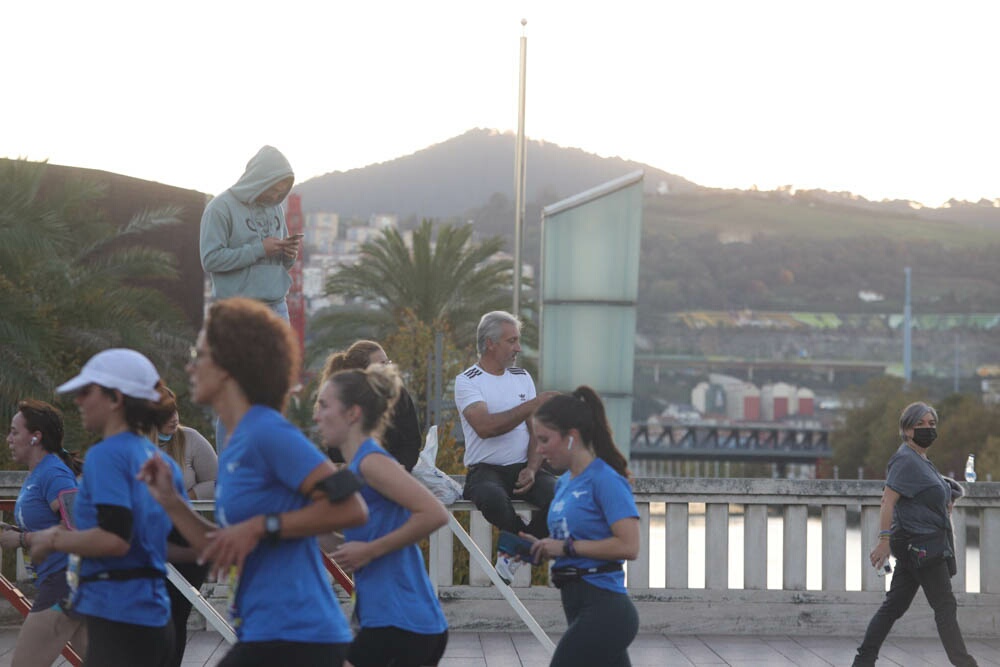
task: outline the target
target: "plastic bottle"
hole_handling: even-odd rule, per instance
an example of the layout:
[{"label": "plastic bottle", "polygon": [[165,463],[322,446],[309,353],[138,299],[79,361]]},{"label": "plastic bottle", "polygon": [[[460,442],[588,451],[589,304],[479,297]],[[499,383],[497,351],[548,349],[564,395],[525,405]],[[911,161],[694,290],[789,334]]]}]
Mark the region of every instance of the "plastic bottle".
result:
[{"label": "plastic bottle", "polygon": [[965,480],[969,483],[974,483],[977,479],[977,475],[975,469],[975,454],[970,454],[967,460],[965,471]]}]

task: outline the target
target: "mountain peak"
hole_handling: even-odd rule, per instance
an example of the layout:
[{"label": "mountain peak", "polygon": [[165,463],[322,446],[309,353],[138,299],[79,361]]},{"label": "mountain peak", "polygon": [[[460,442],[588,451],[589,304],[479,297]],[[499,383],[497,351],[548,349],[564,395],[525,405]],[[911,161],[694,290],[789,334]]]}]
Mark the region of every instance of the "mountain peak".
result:
[{"label": "mountain peak", "polygon": [[[343,172],[333,172],[307,180],[294,188],[302,197],[303,210],[336,212],[342,216],[366,218],[373,213],[393,213],[405,218],[409,216],[439,218],[453,217],[480,206],[496,193],[513,198],[513,173],[515,133],[486,128],[473,128],[457,136],[393,160]],[[672,192],[695,190],[698,186],[680,177],[643,164],[616,157],[608,158],[539,140],[528,140],[526,175],[526,200],[531,203],[544,194],[547,199],[567,197],[638,169],[646,171],[646,189],[652,192],[665,186]]]}]

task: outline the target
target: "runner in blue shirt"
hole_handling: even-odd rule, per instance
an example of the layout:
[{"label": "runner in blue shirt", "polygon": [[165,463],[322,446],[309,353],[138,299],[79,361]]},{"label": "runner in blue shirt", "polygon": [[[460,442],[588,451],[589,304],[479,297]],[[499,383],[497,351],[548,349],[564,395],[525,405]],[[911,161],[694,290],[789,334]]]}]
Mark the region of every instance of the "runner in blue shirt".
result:
[{"label": "runner in blue shirt", "polygon": [[571,394],[558,395],[541,404],[532,418],[540,453],[557,469],[568,469],[557,481],[555,495],[548,514],[548,525],[551,537],[539,540],[525,533],[520,534],[533,543],[532,554],[536,558],[556,558],[552,571],[553,581],[560,591],[569,628],[560,640],[550,663],[551,667],[625,667],[630,665],[627,648],[638,631],[638,615],[624,585],[623,561],[637,558],[640,544],[638,513],[628,481],[627,462],[614,444],[602,402],[592,388],[583,385]]},{"label": "runner in blue shirt", "polygon": [[[32,536],[32,558],[39,558],[53,551],[70,553],[70,578],[77,583],[71,607],[87,618],[89,642],[84,663],[105,666],[146,665],[153,667],[166,666],[173,653],[173,636],[165,576],[166,538],[171,528],[169,519],[136,476],[142,464],[156,453],[156,448],[142,434],[151,427],[164,387],[153,364],[139,352],[127,349],[109,349],[97,354],[85,364],[79,375],[56,389],[61,393],[73,392],[85,428],[104,437],[88,450],[84,472],[74,508],[75,531],[57,525]],[[167,473],[182,495],[183,487],[180,469],[174,464]]]},{"label": "runner in blue shirt", "polygon": [[369,508],[369,522],[344,531],[345,542],[334,552],[333,557],[347,572],[353,572],[357,596],[355,610],[361,628],[350,648],[349,663],[355,667],[418,667],[438,665],[447,645],[447,623],[430,581],[417,543],[448,522],[448,512],[432,493],[407,472],[377,441],[386,427],[402,385],[392,366],[374,363],[364,370],[352,369],[323,376],[314,415],[324,446],[338,451],[363,483],[362,494]]},{"label": "runner in blue shirt", "polygon": [[363,523],[368,518],[357,478],[349,470],[338,473],[332,463],[280,414],[300,370],[300,350],[290,326],[258,301],[235,297],[213,303],[187,368],[193,400],[214,407],[230,437],[219,460],[219,474],[216,486],[216,514],[220,527],[194,513],[168,481],[165,457],[155,457],[145,464],[140,476],[167,511],[179,531],[200,554],[201,562],[211,562],[219,580],[230,582],[232,619],[239,639],[217,666],[221,667],[291,665],[298,667],[340,667],[352,636],[326,574],[315,536]]},{"label": "runner in blue shirt", "polygon": [[[28,467],[29,473],[22,486],[15,505],[14,515],[17,526],[5,526],[0,536],[0,547],[6,549],[27,548],[31,543],[34,531],[41,531],[60,523],[60,493],[74,491],[77,486],[75,472],[80,471],[80,462],[63,448],[63,417],[56,408],[42,401],[29,399],[19,402],[10,426],[7,442],[14,460]],[[70,591],[66,581],[67,556],[61,553],[54,553],[30,565],[35,575],[36,595],[31,609],[20,630],[11,663],[12,667],[27,667],[33,665],[51,665],[58,657],[68,640],[76,651],[83,653],[86,647],[86,629],[81,616],[62,607]]]}]

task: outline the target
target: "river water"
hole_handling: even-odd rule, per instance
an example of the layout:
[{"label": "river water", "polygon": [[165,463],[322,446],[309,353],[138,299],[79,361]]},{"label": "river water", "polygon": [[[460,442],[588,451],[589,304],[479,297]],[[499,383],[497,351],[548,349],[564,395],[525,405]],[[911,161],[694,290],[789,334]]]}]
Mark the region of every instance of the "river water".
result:
[{"label": "river water", "polygon": [[[689,517],[688,548],[689,588],[705,588],[705,516],[692,505]],[[653,502],[650,507],[650,584],[652,588],[665,587],[665,504]],[[810,517],[807,522],[807,590],[822,590],[822,542],[821,521],[819,517]],[[729,589],[743,589],[743,574],[744,524],[742,515],[731,515],[729,521]],[[782,589],[782,548],[783,542],[782,519],[778,517],[768,517],[767,588]],[[861,590],[862,544],[859,527],[848,525],[846,539],[846,590]],[[970,545],[967,549],[966,570],[966,591],[979,593],[979,549]],[[865,543],[865,554],[873,545]],[[891,582],[891,574],[885,580]]]}]

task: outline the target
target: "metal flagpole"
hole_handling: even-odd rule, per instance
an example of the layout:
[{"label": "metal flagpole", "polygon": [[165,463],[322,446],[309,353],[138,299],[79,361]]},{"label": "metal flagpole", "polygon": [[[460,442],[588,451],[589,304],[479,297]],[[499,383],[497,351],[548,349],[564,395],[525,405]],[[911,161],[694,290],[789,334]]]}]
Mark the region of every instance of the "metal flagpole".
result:
[{"label": "metal flagpole", "polygon": [[521,19],[522,35],[520,39],[520,70],[519,93],[518,128],[515,151],[515,219],[514,252],[513,299],[512,315],[519,318],[522,265],[522,241],[525,210],[525,176],[526,148],[524,124],[525,114],[526,64],[526,35],[522,32],[527,23],[526,19]]}]

